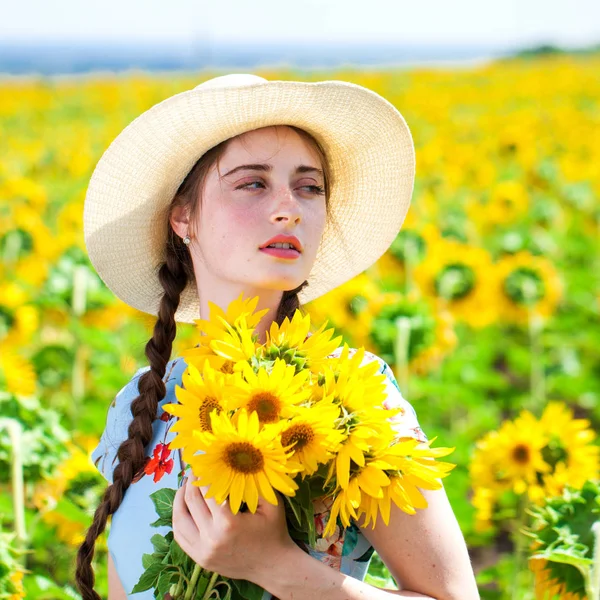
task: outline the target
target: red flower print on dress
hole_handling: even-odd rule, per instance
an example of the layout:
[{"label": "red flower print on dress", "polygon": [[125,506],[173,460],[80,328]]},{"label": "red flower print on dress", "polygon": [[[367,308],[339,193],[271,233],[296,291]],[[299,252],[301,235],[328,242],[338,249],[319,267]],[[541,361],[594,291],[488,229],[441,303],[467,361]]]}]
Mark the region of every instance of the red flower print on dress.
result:
[{"label": "red flower print on dress", "polygon": [[149,475],[153,473],[155,478],[153,480],[155,484],[163,477],[165,473],[170,474],[174,465],[174,461],[171,457],[170,459],[171,451],[168,444],[158,443],[154,449],[153,456],[148,462],[144,470],[145,474]]},{"label": "red flower print on dress", "polygon": [[325,564],[335,569],[340,570],[345,536],[345,529],[341,530],[337,524],[332,535],[324,537],[323,532],[329,519],[333,502],[333,498],[322,497],[313,499],[314,519],[317,539],[314,549],[322,554],[319,560]]}]

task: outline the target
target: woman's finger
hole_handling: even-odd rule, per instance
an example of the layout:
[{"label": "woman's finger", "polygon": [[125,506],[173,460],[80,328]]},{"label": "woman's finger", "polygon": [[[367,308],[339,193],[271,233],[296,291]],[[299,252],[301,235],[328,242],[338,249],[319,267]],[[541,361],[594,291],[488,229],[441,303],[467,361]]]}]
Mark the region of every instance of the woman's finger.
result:
[{"label": "woman's finger", "polygon": [[192,517],[196,523],[197,529],[201,532],[208,527],[213,518],[213,514],[204,496],[199,488],[196,484],[197,480],[191,473],[185,485],[185,500]]},{"label": "woman's finger", "polygon": [[197,526],[189,511],[185,498],[185,484],[177,490],[174,498],[172,519],[174,535],[175,539],[181,548],[185,551],[191,547],[191,540],[199,535]]}]

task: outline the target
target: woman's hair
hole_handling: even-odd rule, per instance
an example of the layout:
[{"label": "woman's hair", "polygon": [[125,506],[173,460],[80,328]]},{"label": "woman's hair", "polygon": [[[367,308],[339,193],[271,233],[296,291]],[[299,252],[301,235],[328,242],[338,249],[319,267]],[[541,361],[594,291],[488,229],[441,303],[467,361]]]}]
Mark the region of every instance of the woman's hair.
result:
[{"label": "woman's hair", "polygon": [[[183,291],[190,282],[196,285],[192,259],[187,247],[173,230],[170,224],[170,217],[174,208],[180,206],[188,208],[190,224],[194,222],[200,209],[205,179],[211,167],[220,160],[233,137],[213,147],[199,158],[181,184],[167,209],[164,222],[167,229],[167,240],[165,248],[165,261],[159,266],[158,277],[164,290],[152,336],[145,346],[145,352],[151,368],[139,377],[138,384],[139,396],[131,402],[132,420],[128,429],[128,439],[122,442],[117,451],[119,462],[113,473],[113,483],[109,484],[95,512],[93,520],[78,551],[76,571],[76,583],[84,600],[100,600],[100,596],[94,591],[95,577],[92,562],[97,538],[104,532],[109,516],[115,513],[121,504],[125,494],[135,477],[142,474],[146,461],[145,450],[153,435],[152,423],[156,418],[159,402],[166,396],[166,386],[163,380],[171,354],[176,331],[175,314]],[[318,141],[307,132],[294,126],[288,126],[299,134],[317,154],[323,168],[327,216],[331,219],[329,199],[332,182],[330,166],[324,151]],[[284,291],[275,319],[280,325],[286,317],[291,318],[296,310],[301,308],[297,294],[308,284],[306,280],[295,289]]]}]

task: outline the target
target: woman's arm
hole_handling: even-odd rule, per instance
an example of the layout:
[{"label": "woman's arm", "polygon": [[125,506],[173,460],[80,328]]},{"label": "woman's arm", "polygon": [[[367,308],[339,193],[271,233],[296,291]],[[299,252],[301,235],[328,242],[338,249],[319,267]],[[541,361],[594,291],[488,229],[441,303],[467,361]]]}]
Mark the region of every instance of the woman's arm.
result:
[{"label": "woman's arm", "polygon": [[358,524],[363,534],[375,549],[397,583],[399,587],[417,591],[444,600],[476,600],[480,598],[466,544],[444,488],[437,490],[419,489],[427,501],[427,508],[418,510],[414,515],[406,514],[392,502],[389,525],[387,527],[379,515],[375,529],[361,526],[365,519],[360,519]]},{"label": "woman's arm", "polygon": [[265,558],[265,568],[253,578],[254,582],[281,600],[383,600],[410,599],[437,600],[437,598],[413,592],[400,590],[387,590],[372,586],[364,582],[342,573],[323,563],[296,547],[276,556]]},{"label": "woman's arm", "polygon": [[333,600],[388,600],[400,598],[414,598],[444,600],[479,600],[479,595],[465,542],[444,488],[435,491],[421,490],[428,502],[428,508],[417,511],[416,515],[407,515],[393,504],[388,527],[379,516],[375,529],[361,527],[361,531],[374,547],[400,587],[405,588],[400,590],[384,590],[340,573],[297,548],[272,559],[257,576],[256,583],[282,600],[322,599]]},{"label": "woman's arm", "polygon": [[108,600],[127,600],[127,595],[123,586],[119,578],[113,561],[112,556],[109,551],[108,556]]}]

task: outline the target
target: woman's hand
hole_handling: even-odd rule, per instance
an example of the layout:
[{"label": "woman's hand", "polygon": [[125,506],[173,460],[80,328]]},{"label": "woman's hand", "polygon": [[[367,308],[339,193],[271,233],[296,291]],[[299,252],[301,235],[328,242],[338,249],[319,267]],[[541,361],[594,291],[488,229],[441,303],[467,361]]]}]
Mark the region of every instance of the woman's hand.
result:
[{"label": "woman's hand", "polygon": [[299,549],[289,535],[286,523],[284,500],[276,491],[279,505],[275,506],[260,498],[256,513],[244,512],[232,513],[227,500],[219,505],[214,498],[204,498],[208,488],[197,486],[197,480],[190,471],[189,478],[183,486],[178,489],[174,499],[173,514],[173,526],[174,538],[185,553],[204,569],[230,578],[247,580],[256,583],[265,568],[272,568],[273,562],[289,551],[298,551]]}]

